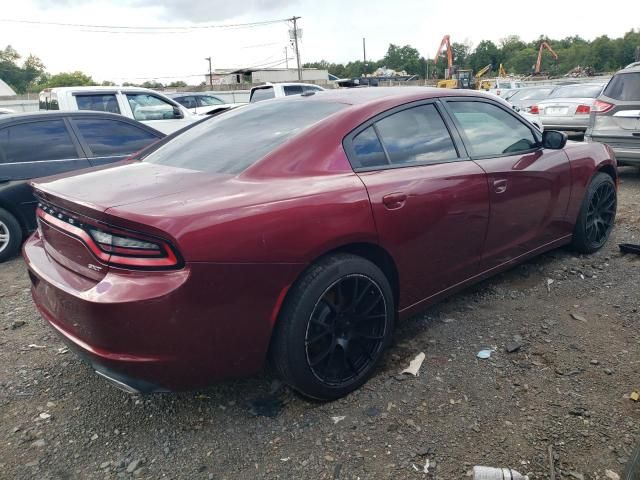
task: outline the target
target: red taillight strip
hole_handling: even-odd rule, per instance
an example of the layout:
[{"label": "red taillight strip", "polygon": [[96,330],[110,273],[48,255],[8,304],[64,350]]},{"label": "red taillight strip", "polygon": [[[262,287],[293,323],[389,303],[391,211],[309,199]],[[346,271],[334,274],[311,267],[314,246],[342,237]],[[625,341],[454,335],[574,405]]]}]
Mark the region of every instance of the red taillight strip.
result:
[{"label": "red taillight strip", "polygon": [[127,257],[106,253],[101,250],[90,235],[82,229],[61,220],[45,212],[41,209],[37,209],[37,216],[47,223],[82,240],[89,249],[97,258],[105,263],[125,266],[142,267],[174,267],[178,265],[177,258],[171,249],[164,245],[160,245],[164,250],[166,257],[162,258],[141,258]]}]

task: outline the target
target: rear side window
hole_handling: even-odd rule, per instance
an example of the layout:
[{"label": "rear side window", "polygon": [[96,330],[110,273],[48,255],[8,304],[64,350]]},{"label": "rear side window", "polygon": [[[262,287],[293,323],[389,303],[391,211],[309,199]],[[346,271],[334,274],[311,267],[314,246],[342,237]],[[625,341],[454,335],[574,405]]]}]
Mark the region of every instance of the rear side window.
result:
[{"label": "rear side window", "polygon": [[299,85],[295,85],[293,86],[284,86],[283,88],[285,96],[296,95],[298,95],[303,93],[303,87]]},{"label": "rear side window", "polygon": [[300,101],[264,102],[234,110],[196,125],[182,133],[147,157],[144,161],[205,172],[235,174],[239,173],[290,139],[315,123],[346,107],[346,104],[314,101]]},{"label": "rear side window", "polygon": [[117,99],[115,94],[107,94],[103,95],[75,95],[77,105],[79,110],[98,111],[120,114],[120,109],[118,105]]},{"label": "rear side window", "polygon": [[640,101],[640,72],[634,72],[632,73],[620,73],[615,75],[604,90],[604,95],[610,98],[622,101]]},{"label": "rear side window", "polygon": [[373,126],[366,129],[355,136],[352,142],[353,150],[355,154],[354,168],[368,168],[388,165],[387,157]]},{"label": "rear side window", "polygon": [[449,133],[440,115],[434,105],[424,105],[411,108],[389,116],[379,121],[376,125],[382,141],[388,153],[391,164],[411,164],[434,163],[452,160],[458,158],[457,152]]},{"label": "rear side window", "polygon": [[199,96],[198,99],[202,107],[203,106],[209,106],[220,105],[225,103],[224,101],[216,97],[212,96]]},{"label": "rear side window", "polygon": [[273,87],[269,87],[265,88],[260,88],[254,89],[251,95],[250,101],[251,103],[265,100],[275,98],[275,93]]},{"label": "rear side window", "polygon": [[7,163],[27,162],[51,160],[72,159],[78,159],[78,154],[63,120],[49,120],[15,125],[7,128],[5,156]]},{"label": "rear side window", "polygon": [[573,86],[560,87],[553,91],[549,98],[596,98],[602,90],[602,85],[571,85]]},{"label": "rear side window", "polygon": [[512,102],[513,101],[538,100],[543,99],[548,97],[553,90],[553,88],[541,88],[539,89],[522,89],[511,97]]},{"label": "rear side window", "polygon": [[467,139],[471,153],[475,157],[487,157],[514,154],[531,150],[539,145],[532,131],[518,119],[509,113],[494,105],[482,102],[450,101],[448,105]]},{"label": "rear side window", "polygon": [[142,149],[159,138],[150,132],[133,125],[115,120],[101,119],[81,119],[74,122],[84,140],[91,150],[94,156],[114,156],[130,154]]}]

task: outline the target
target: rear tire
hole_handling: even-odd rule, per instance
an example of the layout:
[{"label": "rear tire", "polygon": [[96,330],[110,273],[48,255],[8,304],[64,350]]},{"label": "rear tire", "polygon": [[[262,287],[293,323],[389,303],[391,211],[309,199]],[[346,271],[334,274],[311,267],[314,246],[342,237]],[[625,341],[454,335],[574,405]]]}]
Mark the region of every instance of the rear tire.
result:
[{"label": "rear tire", "polygon": [[15,255],[19,250],[22,241],[23,233],[20,225],[13,215],[4,209],[0,208],[0,263],[4,262]]},{"label": "rear tire", "polygon": [[319,400],[334,400],[354,391],[366,382],[373,372],[392,336],[395,318],[395,306],[391,287],[384,273],[369,260],[350,254],[336,254],[325,257],[310,267],[293,286],[285,302],[275,330],[271,352],[271,359],[279,375],[293,388],[305,396]]},{"label": "rear tire", "polygon": [[607,173],[599,172],[593,178],[586,191],[574,230],[571,248],[581,253],[592,253],[600,249],[607,241],[614,225],[617,205],[617,195],[615,182]]}]

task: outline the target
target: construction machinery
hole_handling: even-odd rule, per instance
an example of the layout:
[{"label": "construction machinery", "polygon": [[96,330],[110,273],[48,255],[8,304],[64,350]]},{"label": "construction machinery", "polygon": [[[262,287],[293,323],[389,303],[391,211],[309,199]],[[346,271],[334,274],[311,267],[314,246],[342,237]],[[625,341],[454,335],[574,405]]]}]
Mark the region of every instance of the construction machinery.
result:
[{"label": "construction machinery", "polygon": [[540,75],[541,71],[542,58],[543,50],[547,49],[554,58],[556,60],[558,60],[558,56],[557,54],[546,41],[543,41],[540,46],[534,73],[536,75]]},{"label": "construction machinery", "polygon": [[507,72],[502,63],[501,63],[499,67],[499,71],[498,76],[501,77],[507,77]]},{"label": "construction machinery", "polygon": [[434,64],[436,64],[444,47],[446,48],[447,60],[447,68],[445,71],[445,79],[438,81],[437,86],[438,88],[471,89],[475,88],[475,79],[472,70],[466,69],[457,69],[453,63],[453,51],[451,47],[450,36],[445,34],[434,58]]},{"label": "construction machinery", "polygon": [[481,80],[482,77],[491,71],[493,67],[492,64],[488,64],[480,70],[475,74],[475,84],[478,90],[488,90],[492,88],[493,82],[490,80]]}]

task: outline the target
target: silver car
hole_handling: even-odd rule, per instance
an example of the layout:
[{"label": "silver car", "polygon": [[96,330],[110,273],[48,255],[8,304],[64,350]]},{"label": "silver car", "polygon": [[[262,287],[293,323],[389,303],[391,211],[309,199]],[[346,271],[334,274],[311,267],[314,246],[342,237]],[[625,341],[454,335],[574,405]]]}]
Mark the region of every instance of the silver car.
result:
[{"label": "silver car", "polygon": [[541,86],[539,87],[527,87],[518,89],[518,91],[510,97],[508,101],[514,106],[527,113],[531,113],[531,107],[549,96],[557,87],[553,86]]},{"label": "silver car", "polygon": [[602,91],[604,84],[578,84],[559,87],[552,92],[547,99],[537,103],[537,107],[532,107],[533,113],[537,110],[539,119],[546,129],[584,132],[588,127],[591,108],[594,103],[596,98]]},{"label": "silver car", "polygon": [[633,66],[619,71],[614,75],[595,102],[593,106],[588,129],[585,134],[585,140],[606,143],[612,148],[620,165],[633,165],[640,166],[640,66]]}]

